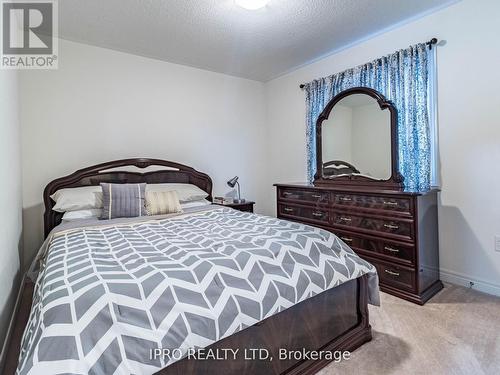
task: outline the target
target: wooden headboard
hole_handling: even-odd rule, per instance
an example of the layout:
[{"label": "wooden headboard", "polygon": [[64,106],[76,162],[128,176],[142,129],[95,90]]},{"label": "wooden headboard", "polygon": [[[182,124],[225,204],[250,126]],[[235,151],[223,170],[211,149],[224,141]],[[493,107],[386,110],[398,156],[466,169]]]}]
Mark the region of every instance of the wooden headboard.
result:
[{"label": "wooden headboard", "polygon": [[[55,202],[49,197],[59,189],[98,185],[102,182],[117,183],[189,183],[197,186],[209,194],[207,199],[212,201],[212,180],[207,174],[197,171],[191,167],[174,162],[157,159],[139,158],[133,158],[107,162],[81,169],[69,175],[54,180],[47,185],[44,190],[43,196],[45,208],[44,219],[44,236],[47,237],[51,230],[60,223],[63,214],[52,210]],[[151,166],[167,168],[143,173],[112,169],[132,167],[143,169]]]}]

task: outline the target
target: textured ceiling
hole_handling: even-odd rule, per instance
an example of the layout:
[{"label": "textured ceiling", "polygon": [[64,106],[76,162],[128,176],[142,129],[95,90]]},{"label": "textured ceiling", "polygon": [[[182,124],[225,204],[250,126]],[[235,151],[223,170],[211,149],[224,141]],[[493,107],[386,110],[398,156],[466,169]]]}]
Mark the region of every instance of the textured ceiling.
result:
[{"label": "textured ceiling", "polygon": [[455,1],[449,0],[271,0],[265,8],[255,11],[249,11],[235,5],[233,0],[59,0],[59,37],[185,65],[262,81],[267,81],[332,51],[336,50],[401,22]]}]

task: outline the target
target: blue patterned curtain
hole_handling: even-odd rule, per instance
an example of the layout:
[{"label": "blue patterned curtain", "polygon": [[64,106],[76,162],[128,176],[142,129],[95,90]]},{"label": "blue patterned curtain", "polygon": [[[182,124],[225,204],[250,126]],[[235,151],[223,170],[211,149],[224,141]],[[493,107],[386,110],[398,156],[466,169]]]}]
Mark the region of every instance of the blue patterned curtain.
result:
[{"label": "blue patterned curtain", "polygon": [[381,93],[397,107],[398,117],[399,169],[404,178],[405,190],[410,191],[423,192],[429,190],[431,185],[431,156],[430,123],[431,119],[428,96],[432,91],[431,82],[429,73],[430,69],[431,52],[426,44],[422,43],[383,57],[368,63],[331,76],[315,80],[305,85],[307,114],[306,119],[306,126],[308,179],[312,183],[316,168],[315,130],[317,118],[331,99],[340,92],[353,87],[370,87]]}]

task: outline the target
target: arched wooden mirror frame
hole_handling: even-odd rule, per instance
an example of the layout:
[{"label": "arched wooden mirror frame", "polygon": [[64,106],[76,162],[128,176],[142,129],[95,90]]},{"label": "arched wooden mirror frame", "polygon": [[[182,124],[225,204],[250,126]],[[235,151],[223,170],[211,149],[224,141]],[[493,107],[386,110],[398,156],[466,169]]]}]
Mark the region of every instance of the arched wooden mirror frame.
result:
[{"label": "arched wooden mirror frame", "polygon": [[[401,191],[403,188],[403,178],[399,170],[399,157],[397,127],[398,127],[397,116],[397,111],[394,105],[386,99],[384,95],[373,89],[365,87],[357,87],[343,91],[334,97],[328,104],[318,118],[316,125],[316,172],[314,178],[314,185],[326,185],[331,186],[333,185],[359,187],[369,187]],[[327,178],[323,175],[322,144],[322,125],[324,121],[328,119],[333,109],[338,102],[347,97],[356,94],[361,94],[368,95],[376,100],[381,110],[390,110],[391,134],[391,175],[389,179],[385,180],[372,178],[355,174],[334,176]]]}]

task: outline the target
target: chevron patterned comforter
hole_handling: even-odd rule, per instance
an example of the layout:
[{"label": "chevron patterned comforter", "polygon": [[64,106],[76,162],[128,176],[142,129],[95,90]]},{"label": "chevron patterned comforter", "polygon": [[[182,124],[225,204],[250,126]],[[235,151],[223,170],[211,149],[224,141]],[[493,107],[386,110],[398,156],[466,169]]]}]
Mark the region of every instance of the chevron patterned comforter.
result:
[{"label": "chevron patterned comforter", "polygon": [[36,283],[31,314],[23,339],[18,369],[18,374],[152,374],[180,358],[153,355],[155,349],[174,349],[184,354],[191,348],[205,347],[317,294],[365,274],[371,275],[371,301],[378,304],[377,274],[373,266],[357,257],[349,247],[329,232],[309,226],[224,208],[219,208],[166,219],[110,224],[96,223],[92,225],[56,232],[47,244],[47,249]]}]

